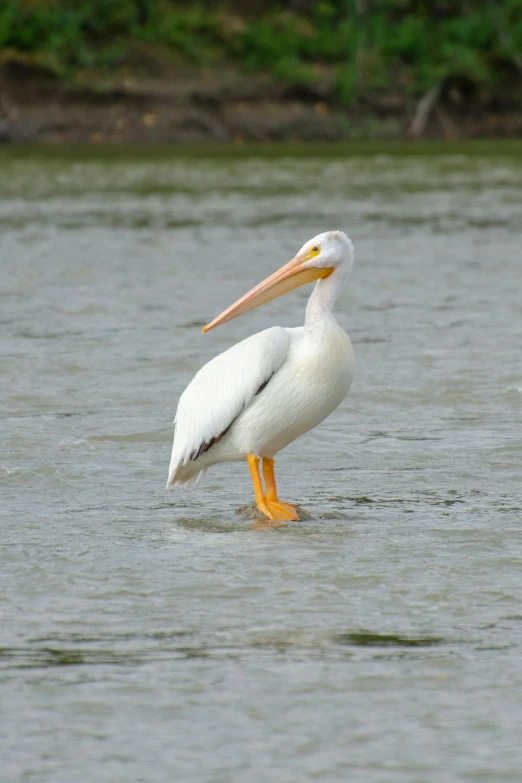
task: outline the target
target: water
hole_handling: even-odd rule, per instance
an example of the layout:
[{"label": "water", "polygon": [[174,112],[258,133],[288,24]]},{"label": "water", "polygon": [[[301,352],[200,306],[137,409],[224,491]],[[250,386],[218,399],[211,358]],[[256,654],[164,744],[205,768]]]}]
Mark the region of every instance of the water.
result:
[{"label": "water", "polygon": [[[522,505],[521,493],[522,413],[521,157],[508,147],[495,152],[459,151],[436,155],[352,154],[256,157],[74,154],[3,153],[1,200],[2,451],[0,461],[2,512],[0,663],[2,671],[2,782],[89,783],[96,781],[212,783],[334,781],[403,783],[521,781]],[[247,469],[240,465],[217,466],[195,494],[164,491],[171,444],[171,424],[178,395],[201,364],[240,338],[274,323],[301,324],[308,290],[302,289],[203,337],[199,327],[292,255],[306,239],[327,228],[346,228],[357,246],[354,274],[338,305],[339,320],[351,335],[357,357],[356,379],[349,397],[328,421],[281,453],[276,463],[282,497],[312,509],[315,520],[262,529],[234,514],[252,495]]]}]

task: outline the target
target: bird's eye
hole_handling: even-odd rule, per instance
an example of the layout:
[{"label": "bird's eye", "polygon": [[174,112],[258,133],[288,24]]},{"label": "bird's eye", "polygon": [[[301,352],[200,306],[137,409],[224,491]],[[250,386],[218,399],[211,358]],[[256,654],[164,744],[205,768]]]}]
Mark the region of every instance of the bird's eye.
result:
[{"label": "bird's eye", "polygon": [[320,250],[319,246],[316,245],[311,248],[311,252],[316,255],[320,252]]}]

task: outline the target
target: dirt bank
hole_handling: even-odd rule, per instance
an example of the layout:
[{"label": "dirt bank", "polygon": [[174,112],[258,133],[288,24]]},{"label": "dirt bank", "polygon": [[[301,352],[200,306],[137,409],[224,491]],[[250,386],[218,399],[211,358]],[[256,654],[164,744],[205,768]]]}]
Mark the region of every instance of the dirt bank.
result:
[{"label": "dirt bank", "polygon": [[348,109],[340,107],[334,100],[330,74],[325,68],[324,77],[312,85],[288,86],[267,74],[248,75],[231,66],[208,70],[199,70],[186,66],[177,66],[159,78],[125,74],[112,77],[84,74],[69,82],[59,78],[49,70],[11,55],[0,66],[0,141],[4,143],[191,143],[214,141],[264,141],[364,139],[522,137],[522,105],[509,94],[485,98],[464,84],[444,83],[437,85],[419,102],[399,93],[377,95]]}]

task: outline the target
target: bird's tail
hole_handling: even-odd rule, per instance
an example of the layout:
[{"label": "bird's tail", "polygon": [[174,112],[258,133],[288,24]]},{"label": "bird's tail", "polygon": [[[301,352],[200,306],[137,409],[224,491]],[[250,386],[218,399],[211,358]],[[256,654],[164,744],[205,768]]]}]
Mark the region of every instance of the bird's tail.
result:
[{"label": "bird's tail", "polygon": [[176,465],[169,473],[168,481],[165,488],[170,489],[177,485],[188,487],[194,487],[202,478],[206,472],[206,469],[198,468],[194,471],[193,464],[189,463],[186,465]]}]

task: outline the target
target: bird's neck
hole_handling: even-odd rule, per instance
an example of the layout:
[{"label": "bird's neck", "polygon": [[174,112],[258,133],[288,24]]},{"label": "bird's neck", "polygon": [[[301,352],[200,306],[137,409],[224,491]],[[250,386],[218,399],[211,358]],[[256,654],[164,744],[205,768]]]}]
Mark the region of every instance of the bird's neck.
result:
[{"label": "bird's neck", "polygon": [[339,293],[343,280],[342,272],[338,267],[331,275],[318,281],[308,301],[306,309],[305,326],[305,333],[311,337],[318,337],[330,325],[337,323],[333,314],[333,309]]}]

